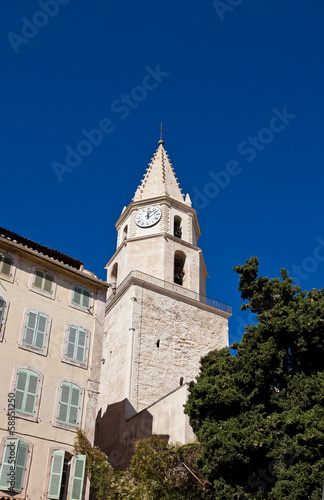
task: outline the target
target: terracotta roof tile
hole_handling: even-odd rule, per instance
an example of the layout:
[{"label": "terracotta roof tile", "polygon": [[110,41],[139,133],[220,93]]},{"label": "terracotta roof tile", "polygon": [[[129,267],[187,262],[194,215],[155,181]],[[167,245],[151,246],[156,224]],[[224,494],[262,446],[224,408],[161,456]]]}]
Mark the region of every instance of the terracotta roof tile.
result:
[{"label": "terracotta roof tile", "polygon": [[13,232],[6,229],[0,227],[0,237],[11,241],[33,250],[48,257],[52,258],[57,261],[61,262],[69,266],[78,270],[83,270],[83,262],[73,258],[58,251],[54,249],[49,248],[33,241],[23,237]]}]

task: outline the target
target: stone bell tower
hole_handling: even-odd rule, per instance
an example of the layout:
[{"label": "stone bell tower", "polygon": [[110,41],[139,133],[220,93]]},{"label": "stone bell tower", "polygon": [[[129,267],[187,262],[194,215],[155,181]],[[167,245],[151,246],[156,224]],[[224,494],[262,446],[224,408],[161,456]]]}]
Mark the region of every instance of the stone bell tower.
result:
[{"label": "stone bell tower", "polygon": [[104,413],[109,406],[126,399],[133,414],[143,410],[181,385],[193,379],[198,374],[200,358],[211,350],[228,345],[228,319],[230,315],[230,307],[205,297],[207,272],[201,249],[197,245],[200,232],[196,211],[192,208],[189,195],[183,195],[168,156],[164,148],[164,142],[160,139],[158,147],[135,194],[132,202],[124,208],[116,224],[117,234],[117,249],[107,265],[107,281],[112,284],[106,307],[106,317],[99,401],[99,407]]}]

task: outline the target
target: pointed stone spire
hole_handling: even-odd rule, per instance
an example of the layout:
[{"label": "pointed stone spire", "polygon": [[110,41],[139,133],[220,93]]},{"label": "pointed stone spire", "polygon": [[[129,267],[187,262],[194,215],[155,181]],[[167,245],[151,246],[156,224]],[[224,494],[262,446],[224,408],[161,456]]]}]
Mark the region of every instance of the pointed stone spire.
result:
[{"label": "pointed stone spire", "polygon": [[183,202],[184,200],[184,196],[181,192],[182,189],[180,188],[171,163],[167,154],[164,148],[164,141],[160,139],[158,148],[151,160],[145,174],[140,186],[139,185],[133,199],[133,201],[143,200],[159,196],[167,195],[174,199]]}]

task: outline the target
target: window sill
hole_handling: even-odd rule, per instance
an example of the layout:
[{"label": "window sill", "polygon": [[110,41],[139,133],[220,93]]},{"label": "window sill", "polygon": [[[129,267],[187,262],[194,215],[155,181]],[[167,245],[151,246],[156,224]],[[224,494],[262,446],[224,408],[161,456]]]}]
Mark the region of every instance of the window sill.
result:
[{"label": "window sill", "polygon": [[31,421],[37,423],[41,422],[38,419],[38,414],[37,414],[33,416],[18,412],[19,411],[15,410],[15,418],[19,418],[25,420]]},{"label": "window sill", "polygon": [[78,427],[79,427],[80,422],[75,426],[70,425],[62,424],[58,422],[52,422],[52,426],[65,430],[73,432],[77,432]]},{"label": "window sill", "polygon": [[34,288],[36,287],[29,286],[29,290],[33,292],[48,298],[52,300],[55,300],[55,292],[54,289],[52,293],[50,293],[46,292],[40,289]]},{"label": "window sill", "polygon": [[72,360],[68,359],[64,357],[64,359],[62,356],[61,361],[61,362],[74,366],[84,369],[87,369],[88,367],[88,360],[85,361],[87,362],[82,363]]},{"label": "window sill", "polygon": [[[93,310],[93,305],[92,305],[88,308],[83,307],[72,303],[71,301],[68,305],[73,308],[83,312],[92,316],[94,314],[91,311],[92,308]],[[89,310],[90,308],[90,312]]]},{"label": "window sill", "polygon": [[45,357],[47,356],[47,349],[42,351],[36,348],[31,347],[24,344],[18,344],[19,349],[20,348],[34,353]]},{"label": "window sill", "polygon": [[0,279],[3,280],[7,281],[8,282],[13,283],[14,279],[14,275],[12,274],[9,276],[5,274],[0,273]]}]

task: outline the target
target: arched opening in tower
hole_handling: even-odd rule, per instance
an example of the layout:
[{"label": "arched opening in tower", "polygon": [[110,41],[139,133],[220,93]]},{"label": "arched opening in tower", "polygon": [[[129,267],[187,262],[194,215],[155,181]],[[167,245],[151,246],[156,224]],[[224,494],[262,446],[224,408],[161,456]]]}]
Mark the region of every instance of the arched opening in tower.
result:
[{"label": "arched opening in tower", "polygon": [[117,284],[118,272],[118,263],[115,263],[113,266],[113,267],[110,274],[110,281],[113,289],[116,289]]},{"label": "arched opening in tower", "polygon": [[176,215],[174,218],[174,236],[175,236],[181,239],[182,237],[182,220],[180,216]]},{"label": "arched opening in tower", "polygon": [[184,252],[178,250],[175,252],[174,261],[174,283],[175,283],[182,286],[184,281],[185,271],[184,273],[184,268],[186,257],[184,253]]}]

